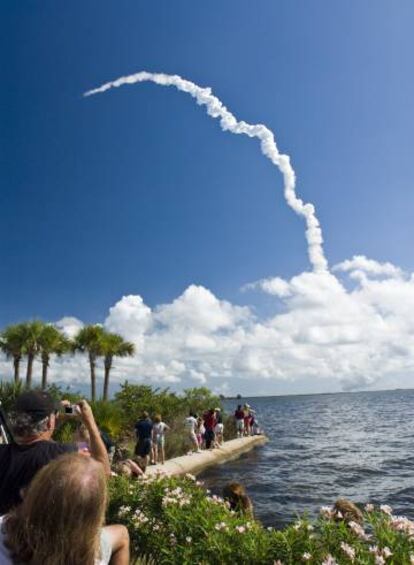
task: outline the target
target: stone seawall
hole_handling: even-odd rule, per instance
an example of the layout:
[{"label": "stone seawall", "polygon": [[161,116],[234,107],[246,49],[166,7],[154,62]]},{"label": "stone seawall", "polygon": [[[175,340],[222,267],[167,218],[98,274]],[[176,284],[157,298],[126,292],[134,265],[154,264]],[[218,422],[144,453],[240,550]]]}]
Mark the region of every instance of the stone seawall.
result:
[{"label": "stone seawall", "polygon": [[227,441],[219,448],[209,451],[205,450],[200,453],[194,453],[191,455],[187,455],[168,460],[162,465],[148,466],[146,473],[148,475],[153,475],[160,471],[168,474],[177,476],[189,473],[196,475],[213,465],[221,464],[234,459],[258,446],[264,445],[267,441],[267,437],[263,435],[256,435]]}]

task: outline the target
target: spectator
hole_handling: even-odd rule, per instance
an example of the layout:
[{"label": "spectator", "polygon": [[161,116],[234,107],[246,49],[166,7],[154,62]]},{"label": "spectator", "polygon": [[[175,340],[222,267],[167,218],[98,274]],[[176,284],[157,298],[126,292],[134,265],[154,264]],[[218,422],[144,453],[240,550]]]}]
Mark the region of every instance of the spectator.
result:
[{"label": "spectator", "polygon": [[201,450],[203,445],[204,440],[205,430],[203,419],[200,415],[197,419],[197,423],[195,431],[198,444],[199,450]]},{"label": "spectator", "polygon": [[[63,454],[78,451],[78,447],[74,444],[60,444],[53,441],[52,437],[56,423],[58,411],[58,406],[47,392],[30,391],[21,394],[16,400],[13,411],[9,415],[9,423],[16,443],[0,445],[0,515],[6,513],[15,505],[21,502],[21,490],[27,487],[38,471],[52,460]],[[77,404],[78,416],[88,430],[90,438],[90,454],[104,466],[105,474],[110,475],[110,469],[108,456],[90,407],[86,401],[83,400]]]},{"label": "spectator", "polygon": [[244,432],[246,436],[250,436],[251,434],[251,427],[254,417],[255,412],[251,407],[250,405],[246,403],[243,408],[244,412]]},{"label": "spectator", "polygon": [[243,410],[241,405],[239,404],[234,414],[234,415],[236,422],[237,436],[238,438],[243,437],[244,433],[244,419],[245,415],[244,410]]},{"label": "spectator", "polygon": [[185,422],[185,426],[188,431],[191,444],[195,452],[200,452],[201,450],[197,439],[196,430],[198,424],[197,421],[197,414],[190,412],[188,417],[186,417]]},{"label": "spectator", "polygon": [[165,432],[170,429],[168,425],[162,421],[161,415],[157,414],[154,418],[154,422],[152,434],[154,455],[154,463],[160,462],[161,464],[165,464]]},{"label": "spectator", "polygon": [[76,454],[68,454],[58,458],[42,468],[33,480],[25,493],[22,504],[0,519],[0,564],[5,565],[16,563],[30,563],[34,565],[105,565],[109,563],[116,565],[127,565],[129,561],[129,537],[125,526],[115,525],[103,527],[107,502],[107,485],[103,466],[92,458]]},{"label": "spectator", "polygon": [[243,515],[249,518],[253,518],[253,506],[250,499],[246,493],[244,486],[239,483],[234,482],[226,485],[223,489],[223,498],[228,502],[230,509]]},{"label": "spectator", "polygon": [[215,433],[214,431],[216,423],[215,410],[210,408],[204,415],[205,437],[206,449],[213,449],[214,445],[215,437]]},{"label": "spectator", "polygon": [[214,430],[215,434],[215,447],[219,447],[223,444],[224,440],[224,429],[223,418],[220,407],[215,409],[215,414],[216,422]]},{"label": "spectator", "polygon": [[152,436],[153,424],[149,416],[148,412],[144,411],[141,418],[135,425],[135,429],[137,440],[135,451],[136,456],[137,455],[142,459],[144,468],[149,465],[149,458],[151,453],[152,447]]}]

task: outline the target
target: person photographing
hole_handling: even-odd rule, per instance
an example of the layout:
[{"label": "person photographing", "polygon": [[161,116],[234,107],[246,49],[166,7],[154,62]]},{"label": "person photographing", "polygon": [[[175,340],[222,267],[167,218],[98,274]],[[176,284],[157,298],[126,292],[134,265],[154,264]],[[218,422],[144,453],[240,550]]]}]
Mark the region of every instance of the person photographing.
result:
[{"label": "person photographing", "polygon": [[14,439],[13,443],[0,445],[0,515],[8,512],[12,508],[20,503],[22,499],[22,490],[28,486],[37,472],[51,461],[64,454],[78,452],[86,456],[91,456],[103,465],[103,471],[106,476],[110,476],[110,467],[108,455],[90,406],[85,399],[73,406],[73,417],[79,418],[89,432],[90,440],[89,453],[79,449],[76,444],[64,444],[55,442],[52,438],[57,422],[62,404],[55,402],[48,392],[36,391],[27,391],[18,396],[12,410],[8,415],[8,420]]}]

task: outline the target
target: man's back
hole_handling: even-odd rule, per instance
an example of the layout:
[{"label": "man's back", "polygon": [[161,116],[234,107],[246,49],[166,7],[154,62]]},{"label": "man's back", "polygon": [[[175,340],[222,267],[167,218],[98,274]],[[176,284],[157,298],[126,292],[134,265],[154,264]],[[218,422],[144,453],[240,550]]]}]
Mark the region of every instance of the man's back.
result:
[{"label": "man's back", "polygon": [[38,441],[26,445],[10,444],[4,445],[0,445],[0,515],[4,514],[21,501],[20,491],[28,485],[38,470],[60,455],[66,453],[77,451],[77,446],[69,444],[61,444],[50,441]]},{"label": "man's back", "polygon": [[142,419],[138,421],[135,425],[135,429],[137,437],[140,440],[151,439],[152,433],[153,425],[152,421],[148,418],[144,419]]}]

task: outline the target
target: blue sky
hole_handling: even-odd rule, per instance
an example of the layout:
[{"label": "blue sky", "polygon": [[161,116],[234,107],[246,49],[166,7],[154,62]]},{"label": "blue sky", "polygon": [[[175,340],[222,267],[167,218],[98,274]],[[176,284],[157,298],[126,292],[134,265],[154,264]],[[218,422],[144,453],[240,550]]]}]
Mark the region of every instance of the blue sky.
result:
[{"label": "blue sky", "polygon": [[[326,257],[332,265],[359,254],[412,271],[413,210],[412,170],[414,77],[412,69],[414,4],[403,0],[394,5],[386,1],[346,2],[280,0],[208,2],[72,2],[64,5],[46,0],[2,3],[0,43],[4,83],[1,92],[1,180],[0,237],[2,254],[0,283],[1,325],[33,317],[54,320],[71,315],[85,322],[103,322],[112,306],[124,295],[140,295],[149,307],[173,302],[190,284],[203,285],[222,300],[251,306],[253,295],[239,291],[244,284],[273,276],[288,278],[309,269],[302,221],[283,202],[281,174],[261,155],[257,142],[222,132],[217,124],[182,93],[148,84],[120,89],[86,100],[81,93],[106,81],[142,70],[178,74],[212,90],[242,120],[264,123],[275,132],[279,148],[290,155],[297,174],[298,195],[315,204],[324,233]],[[256,296],[255,312],[273,312],[277,307],[269,295]]]}]

